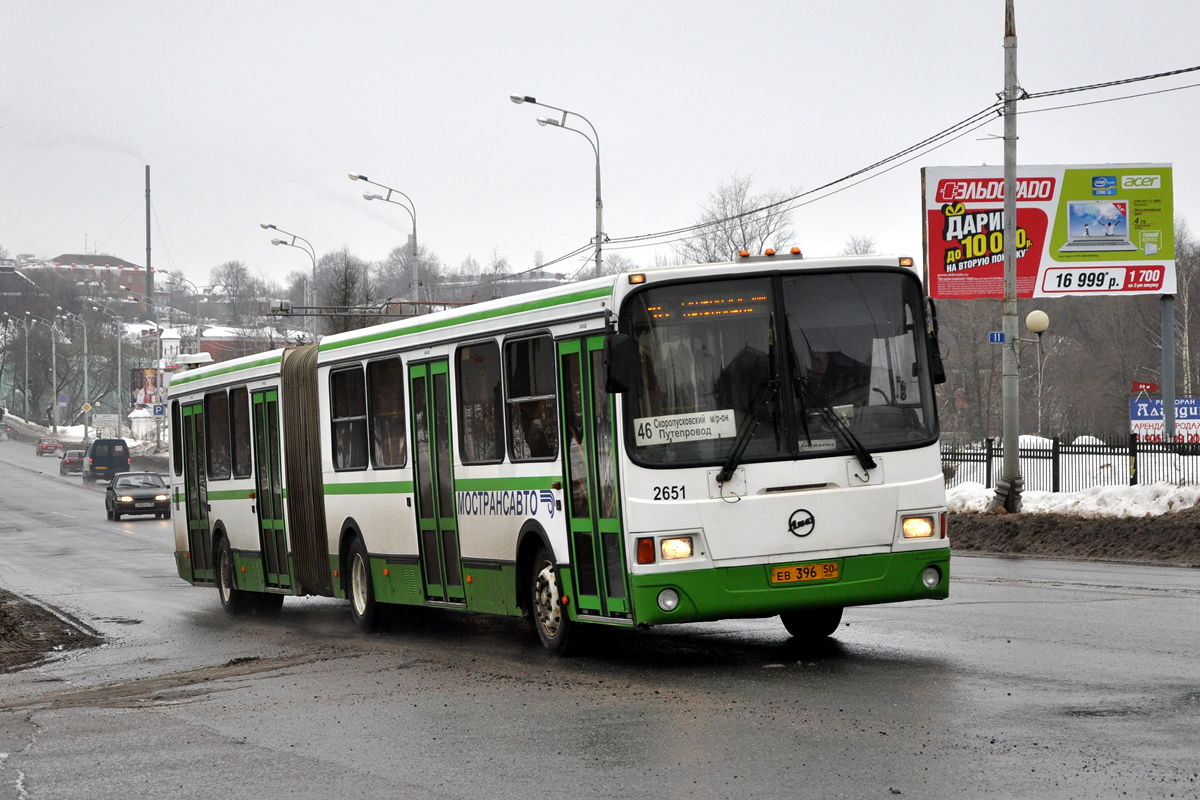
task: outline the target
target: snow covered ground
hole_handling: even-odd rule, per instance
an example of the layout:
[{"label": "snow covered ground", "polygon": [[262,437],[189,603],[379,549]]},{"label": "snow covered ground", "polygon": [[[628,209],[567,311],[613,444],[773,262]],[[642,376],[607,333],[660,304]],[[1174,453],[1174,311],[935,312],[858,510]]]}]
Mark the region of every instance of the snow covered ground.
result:
[{"label": "snow covered ground", "polygon": [[[1023,511],[1061,513],[1090,517],[1125,517],[1156,516],[1194,506],[1200,501],[1200,486],[1194,485],[1177,486],[1166,482],[1134,486],[1100,486],[1076,492],[1064,492],[1024,491],[1023,496]],[[985,488],[982,483],[966,482],[947,490],[947,504],[952,512],[983,512],[994,495],[994,490]]]}]

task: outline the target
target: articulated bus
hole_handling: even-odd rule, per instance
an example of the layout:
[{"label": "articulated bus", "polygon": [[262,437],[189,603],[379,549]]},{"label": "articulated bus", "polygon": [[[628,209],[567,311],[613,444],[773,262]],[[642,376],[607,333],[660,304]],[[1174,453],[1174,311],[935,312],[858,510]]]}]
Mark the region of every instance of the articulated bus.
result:
[{"label": "articulated bus", "polygon": [[561,654],[597,625],[634,626],[778,615],[793,637],[819,639],[835,632],[845,606],[946,598],[949,590],[949,549],[933,387],[942,372],[932,308],[909,258],[856,257],[822,260],[780,256],[621,274],[332,335],[309,345],[223,362],[176,375],[170,387],[172,489],[177,572],[192,585],[215,586],[228,613],[277,612],[287,594],[347,598],[355,623],[370,631],[384,604],[441,607],[527,617],[548,651]]}]

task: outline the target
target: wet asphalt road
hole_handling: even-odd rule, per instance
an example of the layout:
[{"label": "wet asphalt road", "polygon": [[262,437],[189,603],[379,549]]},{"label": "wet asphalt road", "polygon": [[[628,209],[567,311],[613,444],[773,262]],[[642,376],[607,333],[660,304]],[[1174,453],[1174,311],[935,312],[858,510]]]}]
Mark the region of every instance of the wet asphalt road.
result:
[{"label": "wet asphalt road", "polygon": [[190,588],[175,576],[170,522],[144,518],[107,522],[101,490],[57,476],[57,459],[34,457],[31,445],[0,441],[0,586],[55,606],[106,637],[108,644],[0,678],[0,798],[267,797],[392,796],[410,798],[565,796],[574,798],[937,797],[1200,797],[1200,569],[955,557],[950,600],[848,610],[835,640],[815,651],[798,648],[775,619],[674,626],[606,635],[584,657],[552,659],[520,621],[425,610],[398,614],[382,635],[357,634],[344,601],[290,598],[278,619],[224,617],[212,590]]}]

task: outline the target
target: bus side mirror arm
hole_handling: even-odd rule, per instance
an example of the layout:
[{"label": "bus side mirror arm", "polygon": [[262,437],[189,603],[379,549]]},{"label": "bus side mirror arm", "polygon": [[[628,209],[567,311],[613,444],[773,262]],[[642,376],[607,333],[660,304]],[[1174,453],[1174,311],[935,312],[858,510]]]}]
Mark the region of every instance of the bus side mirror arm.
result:
[{"label": "bus side mirror arm", "polygon": [[632,338],[628,335],[616,333],[606,336],[604,344],[603,359],[605,374],[605,392],[621,395],[632,388],[636,361],[636,352]]}]

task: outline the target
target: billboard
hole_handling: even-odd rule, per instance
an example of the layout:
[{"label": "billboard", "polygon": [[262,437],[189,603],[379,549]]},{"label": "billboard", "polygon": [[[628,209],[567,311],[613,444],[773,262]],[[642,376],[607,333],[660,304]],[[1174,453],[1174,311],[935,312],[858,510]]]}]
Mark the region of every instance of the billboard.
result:
[{"label": "billboard", "polygon": [[154,368],[132,368],[130,384],[131,390],[131,405],[136,408],[140,407],[151,408],[156,404],[166,403],[166,396],[165,387],[160,387],[158,381],[158,370]]},{"label": "billboard", "polygon": [[[1176,289],[1173,218],[1172,167],[1164,164],[1017,166],[1016,237],[1017,296],[1022,298],[1091,295],[1174,294]],[[929,295],[949,299],[1004,298],[1004,186],[1002,166],[986,167],[932,167],[922,169],[924,218]]]},{"label": "billboard", "polygon": [[[1130,409],[1131,433],[1138,434],[1143,441],[1158,442],[1163,440],[1165,429],[1163,417],[1163,401],[1159,398],[1140,397],[1130,400]],[[1176,440],[1189,443],[1200,443],[1200,398],[1175,398],[1175,422]]]}]

